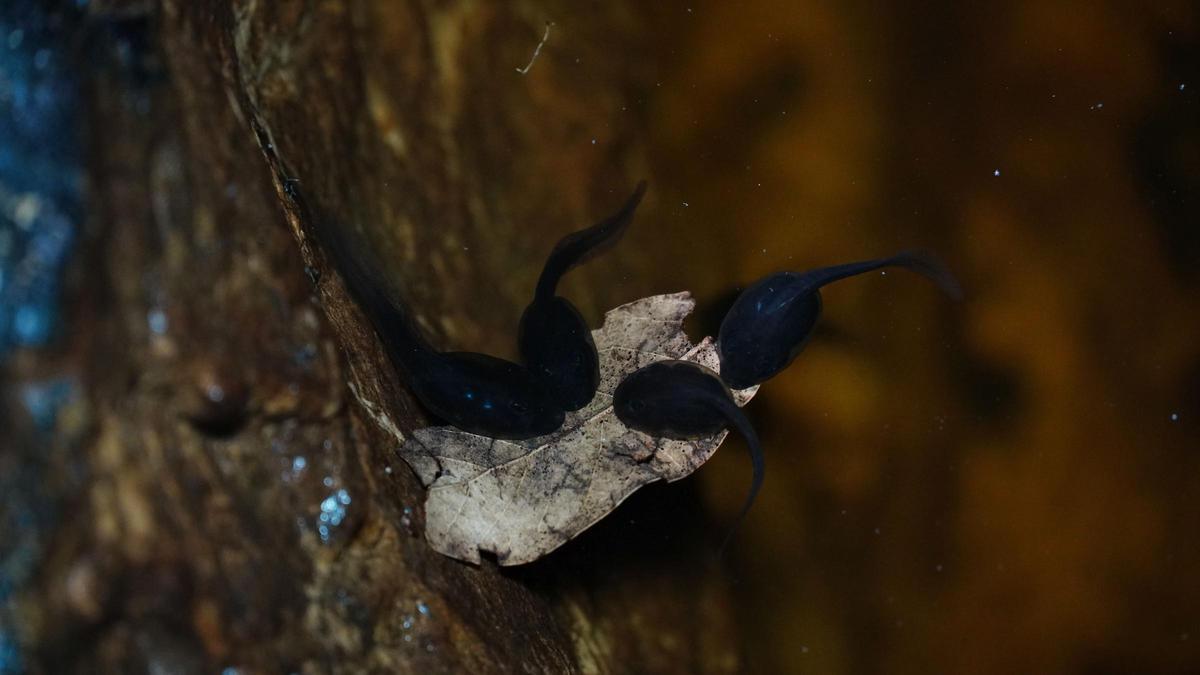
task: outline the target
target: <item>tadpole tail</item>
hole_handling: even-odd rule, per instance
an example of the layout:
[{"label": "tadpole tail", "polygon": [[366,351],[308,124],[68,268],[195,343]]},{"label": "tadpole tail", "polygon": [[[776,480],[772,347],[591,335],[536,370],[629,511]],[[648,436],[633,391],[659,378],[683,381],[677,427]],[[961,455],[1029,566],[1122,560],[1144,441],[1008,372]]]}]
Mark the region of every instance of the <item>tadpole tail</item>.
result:
[{"label": "tadpole tail", "polygon": [[537,285],[535,298],[539,300],[547,300],[555,295],[558,282],[572,268],[607,249],[619,239],[632,221],[634,213],[646,191],[646,181],[642,180],[637,185],[634,192],[617,212],[592,226],[567,235],[558,242],[548,258]]},{"label": "tadpole tail", "polygon": [[920,250],[907,250],[890,257],[831,266],[803,272],[803,278],[815,288],[843,279],[886,267],[903,267],[922,275],[937,285],[942,291],[955,300],[961,300],[963,296],[962,289],[955,277],[941,261],[931,253]]},{"label": "tadpole tail", "polygon": [[422,336],[401,304],[389,294],[390,284],[380,271],[381,263],[357,234],[336,226],[333,218],[309,205],[296,188],[287,191],[289,197],[298,207],[316,235],[316,239],[340,275],[353,298],[358,302],[388,348],[405,362],[398,365],[407,369],[412,363],[410,356],[413,352],[429,352],[432,348]]},{"label": "tadpole tail", "polygon": [[737,406],[732,399],[725,398],[717,405],[726,418],[739,432],[743,436],[748,448],[753,470],[752,482],[749,492],[739,513],[735,518],[719,547],[717,555],[721,556],[738,528],[747,515],[755,500],[757,495],[761,488],[765,475],[765,459],[757,433],[742,409]]},{"label": "tadpole tail", "polygon": [[925,277],[934,283],[947,295],[957,301],[962,300],[964,296],[963,289],[955,276],[941,260],[930,252],[921,250],[908,250],[891,257],[895,265],[907,268]]}]

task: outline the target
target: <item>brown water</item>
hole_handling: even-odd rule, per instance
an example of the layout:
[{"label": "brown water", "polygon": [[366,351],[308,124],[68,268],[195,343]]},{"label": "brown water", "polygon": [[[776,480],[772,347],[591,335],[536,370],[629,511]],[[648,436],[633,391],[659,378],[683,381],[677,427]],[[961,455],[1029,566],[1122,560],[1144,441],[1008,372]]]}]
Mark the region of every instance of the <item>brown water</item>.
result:
[{"label": "brown water", "polygon": [[[899,270],[841,282],[825,290],[825,318],[808,350],[749,406],[769,456],[766,487],[737,540],[738,595],[751,664],[761,672],[851,673],[1196,672],[1200,667],[1200,436],[1200,319],[1196,276],[1200,257],[1200,86],[1194,66],[1200,16],[1194,3],[1067,2],[990,3],[674,3],[658,13],[662,68],[649,101],[657,211],[627,242],[650,251],[645,267],[658,291],[689,287],[714,308],[739,284],[779,269],[799,269],[889,254],[916,245],[936,250],[960,276],[969,298],[955,306],[920,278]],[[750,477],[744,455],[736,446],[698,473],[725,518],[735,513]]]}]

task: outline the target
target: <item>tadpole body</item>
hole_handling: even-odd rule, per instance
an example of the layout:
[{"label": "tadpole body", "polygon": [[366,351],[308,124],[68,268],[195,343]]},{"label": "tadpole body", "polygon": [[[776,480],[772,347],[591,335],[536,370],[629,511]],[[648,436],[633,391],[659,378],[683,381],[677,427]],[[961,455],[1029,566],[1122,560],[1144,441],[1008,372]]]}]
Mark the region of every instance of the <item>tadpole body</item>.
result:
[{"label": "tadpole body", "polygon": [[613,407],[617,416],[626,426],[653,436],[677,439],[690,439],[714,434],[729,426],[736,428],[746,441],[753,467],[753,476],[750,491],[723,544],[722,549],[751,507],[761,487],[765,473],[765,462],[758,436],[746,415],[736,404],[729,389],[715,372],[697,363],[680,360],[666,360],[649,364],[626,377],[614,392]]},{"label": "tadpole body", "polygon": [[785,369],[802,351],[811,335],[822,310],[820,288],[832,282],[886,267],[904,267],[927,277],[953,298],[961,298],[962,292],[956,280],[943,264],[931,255],[920,251],[906,251],[894,256],[815,269],[804,272],[779,272],[763,278],[746,289],[737,299],[727,313],[720,327],[718,346],[721,358],[721,377],[731,388],[740,389],[764,382]]},{"label": "tadpole body", "polygon": [[[327,251],[353,297],[358,301],[379,334],[394,365],[420,403],[440,419],[464,431],[494,438],[525,439],[552,433],[562,425],[565,415],[552,393],[534,373],[524,366],[486,354],[470,352],[438,352],[426,341],[402,305],[387,294],[387,285],[378,270],[378,264],[367,264],[365,247],[353,247],[347,235],[334,229],[332,221],[322,214],[309,212],[322,247]],[[293,190],[288,195],[300,205],[300,195]]]},{"label": "tadpole body", "polygon": [[578,410],[592,400],[599,382],[599,360],[589,327],[576,307],[565,298],[556,295],[557,283],[572,268],[616,242],[631,222],[635,211],[645,192],[646,184],[643,180],[637,186],[633,194],[617,212],[593,226],[571,233],[560,240],[549,256],[538,281],[533,301],[524,311],[519,324],[518,347],[523,361],[552,391],[558,405],[565,410]]}]

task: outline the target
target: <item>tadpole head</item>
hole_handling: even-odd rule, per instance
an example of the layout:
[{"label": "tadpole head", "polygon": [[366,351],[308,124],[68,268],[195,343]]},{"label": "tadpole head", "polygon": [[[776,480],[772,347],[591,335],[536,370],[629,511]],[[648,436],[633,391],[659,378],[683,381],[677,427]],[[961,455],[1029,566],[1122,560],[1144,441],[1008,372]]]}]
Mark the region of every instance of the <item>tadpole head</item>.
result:
[{"label": "tadpole head", "polygon": [[514,363],[483,354],[467,352],[437,354],[428,366],[418,388],[414,388],[421,402],[440,418],[464,431],[494,438],[525,439],[552,433],[560,428],[565,418],[564,412],[542,381],[526,368]]},{"label": "tadpole head", "polygon": [[721,377],[732,389],[743,389],[766,381],[786,368],[804,348],[811,336],[821,312],[822,304],[819,288],[807,283],[798,275],[786,272],[768,276],[746,289],[733,304],[723,320],[718,336],[718,348],[721,359]]},{"label": "tadpole head", "polygon": [[521,319],[519,334],[519,349],[524,363],[544,384],[553,394],[558,405],[565,410],[577,410],[591,402],[599,382],[599,360],[591,333],[584,319],[575,307],[564,298],[555,296],[547,300],[536,301],[527,308]]},{"label": "tadpole head", "polygon": [[521,439],[546,435],[557,431],[562,425],[565,418],[564,411],[550,400],[541,391],[535,391],[532,387],[525,391],[519,391],[498,402],[498,407],[503,408],[505,413],[497,415],[497,420],[492,428],[498,431],[493,436]]},{"label": "tadpole head", "polygon": [[714,433],[725,427],[727,421],[714,405],[721,398],[731,398],[729,391],[714,372],[696,363],[678,360],[669,360],[652,363],[627,376],[614,391],[613,408],[618,418],[628,427],[654,436],[683,439]]}]

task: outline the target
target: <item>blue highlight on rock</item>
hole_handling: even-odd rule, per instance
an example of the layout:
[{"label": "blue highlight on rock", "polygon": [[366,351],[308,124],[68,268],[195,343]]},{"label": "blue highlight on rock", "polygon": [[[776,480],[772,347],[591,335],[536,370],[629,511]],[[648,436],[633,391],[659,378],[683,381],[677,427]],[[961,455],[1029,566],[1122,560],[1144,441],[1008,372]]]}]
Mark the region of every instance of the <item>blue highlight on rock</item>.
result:
[{"label": "blue highlight on rock", "polygon": [[53,26],[53,20],[42,4],[31,0],[8,0],[0,4],[0,359],[15,347],[44,345],[52,338],[57,327],[61,272],[77,237],[77,226],[82,214],[83,147],[78,130],[79,90],[75,74],[59,51],[66,42]]}]

